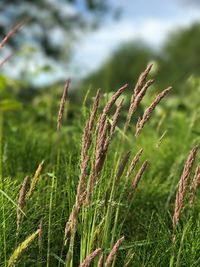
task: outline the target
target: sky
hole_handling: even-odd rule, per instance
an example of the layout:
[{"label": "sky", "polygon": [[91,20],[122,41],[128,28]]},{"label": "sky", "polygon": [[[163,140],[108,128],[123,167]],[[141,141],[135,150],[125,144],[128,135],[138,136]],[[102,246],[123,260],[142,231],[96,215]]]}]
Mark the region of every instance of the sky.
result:
[{"label": "sky", "polygon": [[[108,0],[108,3],[115,9],[120,8],[122,12],[119,20],[114,20],[109,14],[104,18],[99,28],[92,32],[85,33],[85,30],[74,48],[74,55],[70,64],[65,64],[46,58],[45,63],[53,67],[52,72],[43,73],[38,71],[38,67],[42,67],[44,60],[41,56],[37,43],[31,57],[29,55],[27,51],[27,57],[20,61],[17,57],[3,67],[5,73],[9,73],[12,77],[17,78],[19,70],[23,70],[24,77],[30,81],[36,86],[49,85],[57,81],[70,77],[75,80],[85,76],[99,68],[112,54],[114,50],[118,48],[123,43],[136,40],[142,40],[155,49],[160,49],[170,33],[180,28],[188,27],[195,22],[200,20],[200,0]],[[49,33],[54,37],[53,40],[58,42],[63,43],[68,34],[57,29],[57,32]],[[75,12],[71,9],[69,10],[61,7],[62,10],[68,12]],[[15,69],[12,65],[16,65]],[[33,29],[37,31],[40,29]]]}]

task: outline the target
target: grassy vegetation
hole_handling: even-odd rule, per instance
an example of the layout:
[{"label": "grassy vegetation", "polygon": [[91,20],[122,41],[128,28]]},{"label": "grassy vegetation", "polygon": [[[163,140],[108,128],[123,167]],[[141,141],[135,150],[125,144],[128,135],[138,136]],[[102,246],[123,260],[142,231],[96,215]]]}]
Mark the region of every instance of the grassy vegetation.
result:
[{"label": "grassy vegetation", "polygon": [[[25,99],[23,104],[15,99],[20,97],[19,90],[14,99],[12,89],[13,85],[1,76],[0,83],[0,176],[0,266],[15,266],[95,266],[99,267],[120,266],[199,266],[200,262],[200,224],[198,194],[198,185],[200,178],[200,170],[198,148],[200,142],[199,129],[200,114],[196,95],[191,93],[189,97],[172,97],[165,100],[166,104],[160,106],[160,101],[170,92],[171,88],[167,88],[155,96],[147,91],[154,81],[147,78],[153,65],[149,65],[139,77],[134,90],[126,84],[110,94],[103,94],[99,89],[94,97],[89,91],[81,102],[81,106],[73,104],[68,95],[70,81],[66,83],[61,101],[57,90],[53,88],[46,92],[35,94],[31,100]],[[187,81],[186,87],[199,89],[199,79],[194,77]],[[0,45],[0,49],[18,29],[19,25],[10,32]]]},{"label": "grassy vegetation", "polygon": [[[200,262],[199,252],[200,242],[199,200],[189,205],[190,192],[188,183],[181,213],[174,228],[172,221],[178,189],[178,183],[183,172],[183,167],[192,148],[200,142],[198,131],[200,114],[198,108],[187,113],[180,110],[173,110],[167,103],[171,101],[169,97],[164,100],[166,104],[156,108],[152,118],[144,127],[136,139],[135,135],[135,127],[137,119],[143,112],[135,113],[127,130],[123,130],[129,108],[121,106],[123,101],[111,104],[113,97],[96,95],[92,112],[92,95],[88,94],[81,107],[71,107],[69,96],[62,118],[61,130],[56,131],[57,115],[59,108],[58,94],[50,90],[47,98],[41,96],[25,104],[20,108],[10,100],[0,106],[0,176],[1,180],[0,231],[0,266],[79,266],[85,259],[89,261],[94,257],[90,266],[199,266]],[[129,168],[134,165],[133,159],[142,147],[144,150],[134,169]],[[198,154],[191,173],[191,183],[199,158]],[[133,102],[146,84],[145,78],[142,85],[133,98]],[[146,159],[149,163],[143,175],[141,167]],[[131,87],[125,88],[121,91],[132,91]],[[195,192],[195,199],[198,199],[199,192]],[[108,147],[104,146],[108,140]],[[190,172],[186,166],[184,170]],[[100,265],[100,258],[104,263]],[[25,184],[29,180],[29,186]],[[95,251],[95,255],[89,255]],[[24,188],[20,187],[24,183]]]}]

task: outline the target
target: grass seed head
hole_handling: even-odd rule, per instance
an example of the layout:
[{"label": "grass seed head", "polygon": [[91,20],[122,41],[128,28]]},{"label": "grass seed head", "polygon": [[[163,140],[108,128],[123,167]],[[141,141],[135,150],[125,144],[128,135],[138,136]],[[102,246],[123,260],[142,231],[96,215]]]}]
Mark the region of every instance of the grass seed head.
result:
[{"label": "grass seed head", "polygon": [[112,137],[116,127],[119,117],[120,113],[123,103],[124,99],[121,99],[116,109],[115,113],[113,117],[111,126],[110,131],[110,137]]},{"label": "grass seed head", "polygon": [[152,113],[161,100],[168,94],[171,89],[171,87],[168,87],[168,88],[164,90],[159,94],[157,96],[152,103],[145,111],[141,119],[139,117],[139,119],[136,126],[136,134],[135,134],[137,137],[146,123],[150,118]]},{"label": "grass seed head", "polygon": [[102,254],[99,259],[97,266],[98,267],[103,267],[104,255]]},{"label": "grass seed head", "polygon": [[148,88],[154,83],[154,80],[150,80],[146,82],[139,92],[134,96],[133,94],[131,101],[129,109],[127,116],[127,119],[125,124],[124,131],[126,132],[129,126],[133,115],[137,109],[139,105],[144,97],[146,93]]},{"label": "grass seed head", "polygon": [[123,174],[125,168],[128,161],[130,157],[130,151],[126,153],[122,159],[119,166],[116,178],[116,183],[117,183]]},{"label": "grass seed head", "polygon": [[27,197],[30,199],[31,198],[34,191],[39,180],[40,174],[42,170],[44,163],[44,159],[39,165],[35,173],[31,183],[30,188],[27,194]]},{"label": "grass seed head", "polygon": [[131,175],[135,168],[135,167],[137,164],[143,152],[143,149],[140,149],[135,156],[132,161],[127,171],[126,177],[126,181],[127,183],[128,179]]},{"label": "grass seed head", "polygon": [[137,82],[135,87],[134,90],[134,96],[136,97],[141,90],[144,85],[146,82],[147,77],[149,74],[153,66],[153,64],[149,64],[146,68],[140,75]]},{"label": "grass seed head", "polygon": [[36,231],[28,237],[15,249],[8,262],[8,267],[14,267],[16,263],[17,260],[23,252],[35,239],[39,234],[40,233],[40,229],[39,229]]},{"label": "grass seed head", "polygon": [[62,121],[62,119],[64,112],[65,104],[68,93],[70,83],[70,79],[69,78],[65,84],[62,97],[60,102],[59,113],[58,111],[57,122],[57,131],[60,130]]},{"label": "grass seed head", "polygon": [[142,164],[142,165],[138,172],[137,173],[132,183],[131,188],[129,194],[129,198],[131,198],[136,189],[138,184],[142,177],[142,176],[146,169],[149,163],[147,160]]},{"label": "grass seed head", "polygon": [[179,182],[178,190],[176,196],[175,204],[175,208],[173,216],[173,229],[175,230],[176,227],[180,218],[182,208],[185,195],[189,182],[192,169],[192,167],[194,163],[198,149],[198,146],[195,146],[190,152],[188,156],[187,160],[184,166],[183,172]]},{"label": "grass seed head", "polygon": [[119,249],[119,248],[121,245],[124,239],[124,237],[121,237],[115,244],[112,249],[107,258],[104,266],[107,267],[111,266],[112,263],[116,254]]},{"label": "grass seed head", "polygon": [[198,185],[200,181],[200,166],[199,164],[196,168],[195,173],[192,184],[191,183],[190,190],[190,205],[191,207],[194,201],[195,195]]},{"label": "grass seed head", "polygon": [[79,267],[87,267],[91,264],[95,257],[101,253],[101,248],[99,248],[97,249],[91,253],[91,254],[87,256],[85,260],[84,260],[82,264],[81,263]]},{"label": "grass seed head", "polygon": [[20,189],[18,201],[17,216],[17,225],[19,228],[19,224],[22,217],[22,214],[21,209],[22,211],[25,205],[26,197],[27,192],[29,188],[29,176],[26,176],[24,179]]},{"label": "grass seed head", "polygon": [[15,35],[16,32],[23,26],[24,26],[24,25],[27,21],[27,19],[25,19],[21,21],[14,26],[6,35],[0,43],[0,49],[4,47],[4,46],[9,40],[13,35]]}]

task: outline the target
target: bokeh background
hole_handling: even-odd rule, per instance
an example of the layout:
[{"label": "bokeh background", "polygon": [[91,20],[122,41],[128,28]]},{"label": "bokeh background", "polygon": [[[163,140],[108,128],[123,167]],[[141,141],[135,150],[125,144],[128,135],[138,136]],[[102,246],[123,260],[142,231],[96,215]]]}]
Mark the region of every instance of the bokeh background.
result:
[{"label": "bokeh background", "polygon": [[68,78],[72,78],[72,91],[76,93],[74,100],[78,99],[90,86],[94,90],[100,87],[105,91],[113,91],[122,84],[127,82],[131,85],[135,83],[138,75],[150,61],[155,63],[153,71],[157,78],[157,88],[173,85],[173,95],[178,97],[177,101],[189,105],[190,96],[195,99],[198,93],[200,69],[200,0],[176,0],[162,1],[156,0],[152,1],[144,0],[139,1],[123,0],[116,1],[112,0],[107,1],[89,0],[50,0],[36,1],[0,0],[0,34],[1,40],[15,24],[23,19],[27,19],[26,23],[0,52],[1,61],[8,56],[13,55],[1,68],[1,81],[5,84],[6,80],[13,81],[18,92],[22,96],[35,94],[36,89],[46,89],[60,85]]}]

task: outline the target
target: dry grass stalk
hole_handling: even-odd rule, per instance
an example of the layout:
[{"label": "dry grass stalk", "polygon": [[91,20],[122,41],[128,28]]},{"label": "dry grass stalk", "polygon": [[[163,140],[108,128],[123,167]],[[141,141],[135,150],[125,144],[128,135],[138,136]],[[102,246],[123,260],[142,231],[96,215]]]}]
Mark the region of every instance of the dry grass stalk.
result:
[{"label": "dry grass stalk", "polygon": [[176,196],[175,204],[175,208],[173,216],[173,229],[175,230],[180,218],[182,206],[183,206],[183,202],[184,198],[189,182],[193,164],[195,160],[198,149],[198,146],[195,146],[190,152],[186,162],[184,166],[184,169],[181,177],[180,180],[177,193]]},{"label": "dry grass stalk", "polygon": [[89,157],[88,152],[91,144],[92,132],[93,129],[96,116],[99,105],[100,97],[100,90],[98,90],[96,96],[94,100],[92,109],[90,117],[86,123],[83,134],[82,141],[81,161],[79,182],[77,190],[76,199],[76,201],[72,209],[69,219],[66,224],[65,228],[64,239],[65,240],[70,231],[71,231],[75,232],[76,230],[78,215],[80,208],[82,204],[82,201],[84,197],[84,187],[86,175],[86,171],[88,166]]},{"label": "dry grass stalk", "polygon": [[17,213],[17,228],[19,228],[19,226],[22,216],[22,214],[21,209],[22,211],[25,205],[26,198],[26,194],[29,188],[29,176],[26,176],[24,179],[20,189],[18,201],[18,205],[16,213]]},{"label": "dry grass stalk", "polygon": [[128,161],[130,157],[130,152],[127,152],[123,158],[122,159],[120,163],[116,177],[116,183],[117,183],[123,174],[125,168]]},{"label": "dry grass stalk", "polygon": [[[109,143],[107,140],[105,147],[102,143],[102,141],[106,141],[104,139],[104,135],[108,127],[107,124],[107,117],[108,113],[112,107],[113,105],[119,97],[125,90],[127,88],[128,84],[125,84],[125,85],[118,89],[114,94],[110,100],[106,104],[101,115],[100,116],[97,125],[97,142],[102,148],[103,146],[105,151],[107,147],[108,148]],[[114,132],[116,125],[121,109],[123,102],[123,100],[121,100],[119,104],[113,117],[113,120],[110,131],[110,138],[107,139],[111,139],[112,136]]]},{"label": "dry grass stalk", "polygon": [[124,130],[126,133],[126,129],[127,130],[129,126],[133,115],[137,109],[142,100],[145,95],[147,90],[154,82],[154,80],[151,80],[147,81],[141,89],[137,94],[138,95],[133,95],[131,101],[131,102],[128,113],[127,118],[127,120],[125,124]]},{"label": "dry grass stalk", "polygon": [[128,179],[131,175],[141,156],[143,152],[143,149],[140,149],[133,159],[127,171],[126,178],[126,184],[128,180]]},{"label": "dry grass stalk", "polygon": [[64,111],[65,104],[68,93],[70,83],[70,79],[68,79],[64,87],[64,89],[63,94],[61,99],[60,104],[59,110],[57,118],[57,130],[60,130],[61,126],[62,119]]},{"label": "dry grass stalk", "polygon": [[108,113],[113,105],[119,97],[125,90],[127,88],[128,84],[126,84],[121,87],[114,93],[112,97],[107,103],[104,108],[103,113],[104,114],[108,114]]},{"label": "dry grass stalk", "polygon": [[104,267],[108,267],[111,266],[111,265],[118,250],[121,245],[122,241],[123,243],[124,237],[123,237],[121,238],[116,242],[108,256],[105,263]]},{"label": "dry grass stalk", "polygon": [[165,130],[159,139],[156,145],[157,148],[159,148],[163,141],[165,136],[166,136],[167,132],[167,130]]},{"label": "dry grass stalk", "polygon": [[130,249],[129,252],[128,252],[126,257],[124,261],[124,266],[122,267],[126,267],[130,266],[131,261],[132,261],[135,254],[135,252],[132,252]]},{"label": "dry grass stalk", "polygon": [[100,145],[101,143],[101,147],[104,152],[104,154],[106,154],[110,143],[112,139],[118,121],[122,106],[124,99],[121,99],[121,100],[118,105],[114,114],[113,117],[110,129],[109,135],[106,138],[105,136],[108,126],[109,125],[105,124],[105,128],[103,128],[101,139],[99,143]]},{"label": "dry grass stalk", "polygon": [[0,62],[0,69],[8,60],[9,62],[9,59],[14,55],[11,54],[9,55],[8,55],[5,59]]},{"label": "dry grass stalk", "polygon": [[192,206],[194,201],[195,195],[198,185],[200,181],[200,165],[198,165],[195,171],[195,175],[194,176],[193,181],[190,187],[190,206]]},{"label": "dry grass stalk", "polygon": [[136,189],[138,184],[142,177],[142,176],[146,169],[149,163],[147,160],[142,164],[142,165],[138,172],[137,173],[131,185],[131,190],[130,188],[129,196],[127,197],[131,198]]},{"label": "dry grass stalk", "polygon": [[65,226],[64,235],[64,241],[66,245],[66,243],[68,234],[71,233],[71,234],[75,234],[77,227],[78,214],[81,206],[81,203],[78,203],[76,201],[73,207],[68,220]]},{"label": "dry grass stalk", "polygon": [[39,234],[40,232],[39,228],[37,231],[36,231],[28,237],[15,249],[8,262],[8,267],[14,267],[18,258],[19,258],[22,253],[34,240]]},{"label": "dry grass stalk", "polygon": [[39,223],[39,227],[38,231],[39,229],[38,240],[38,245],[40,252],[42,248],[42,241],[43,227],[43,220],[41,219]]},{"label": "dry grass stalk", "polygon": [[[92,189],[94,184],[95,184],[97,178],[103,167],[103,165],[105,160],[108,147],[108,143],[107,133],[109,124],[107,118],[101,132],[99,132],[97,139],[96,149],[95,150],[95,157],[91,173],[88,180],[86,192],[86,199],[85,204],[88,205],[89,203],[90,198]],[[102,125],[99,126],[102,127]]]},{"label": "dry grass stalk", "polygon": [[81,263],[79,267],[86,267],[90,266],[90,265],[95,257],[100,254],[101,250],[101,248],[99,248],[97,249],[91,253],[91,254],[87,256],[85,260],[84,260],[82,264]]},{"label": "dry grass stalk", "polygon": [[4,46],[15,33],[28,21],[25,19],[23,20],[14,26],[10,31],[10,33],[9,31],[7,35],[6,33],[6,35],[0,43],[0,49],[4,47]]},{"label": "dry grass stalk", "polygon": [[83,137],[82,138],[82,143],[81,162],[81,168],[80,166],[81,171],[78,188],[77,192],[77,196],[80,198],[82,196],[83,192],[83,186],[85,181],[86,171],[89,159],[88,152],[89,148],[91,143],[92,131],[98,108],[99,104],[100,96],[100,90],[98,90],[96,96],[94,100],[92,111],[89,119],[86,123],[86,125],[84,129]]},{"label": "dry grass stalk", "polygon": [[141,73],[134,89],[134,96],[136,97],[141,90],[144,85],[146,82],[147,77],[151,70],[153,66],[153,64],[149,64],[145,70]]},{"label": "dry grass stalk", "polygon": [[146,110],[143,115],[141,119],[140,117],[139,119],[136,126],[136,134],[135,134],[137,137],[144,126],[147,121],[149,120],[152,113],[161,100],[168,94],[171,89],[171,87],[168,87],[168,88],[164,90],[159,94],[157,96],[152,103]]},{"label": "dry grass stalk", "polygon": [[124,99],[121,99],[116,109],[115,113],[113,117],[111,126],[110,131],[110,136],[112,137],[116,127],[116,125],[118,121],[121,110],[123,103]]},{"label": "dry grass stalk", "polygon": [[91,115],[89,121],[89,131],[91,132],[93,128],[95,119],[96,118],[96,114],[99,106],[100,96],[101,98],[100,90],[100,88],[97,92],[97,93],[94,99],[92,110]]},{"label": "dry grass stalk", "polygon": [[102,254],[99,259],[97,266],[98,267],[103,267],[104,255]]},{"label": "dry grass stalk", "polygon": [[106,115],[107,117],[108,113],[112,107],[113,105],[119,97],[125,90],[127,88],[128,84],[126,84],[120,88],[114,93],[112,97],[106,104],[100,117],[97,125],[97,129],[99,133],[102,131],[104,125],[106,120]]},{"label": "dry grass stalk", "polygon": [[29,191],[27,195],[27,198],[31,198],[34,191],[38,182],[40,175],[41,172],[44,164],[44,159],[39,165],[35,173],[31,183]]}]

